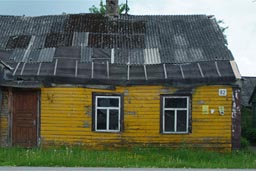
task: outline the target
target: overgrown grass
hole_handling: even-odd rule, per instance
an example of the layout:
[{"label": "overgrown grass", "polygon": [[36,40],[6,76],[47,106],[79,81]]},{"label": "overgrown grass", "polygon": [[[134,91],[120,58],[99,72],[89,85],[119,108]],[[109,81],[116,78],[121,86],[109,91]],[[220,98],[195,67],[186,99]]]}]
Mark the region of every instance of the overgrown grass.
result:
[{"label": "overgrown grass", "polygon": [[96,150],[87,150],[76,148],[70,148],[51,149],[44,149],[38,148],[34,149],[12,148],[0,148],[0,166],[56,166],[79,167],[131,167],[162,168],[185,168],[183,167],[190,168],[256,168],[256,154],[248,151],[238,151],[230,153],[221,153],[205,151],[191,150],[186,149],[178,150],[163,148],[136,148],[130,149],[108,150],[94,151]]}]

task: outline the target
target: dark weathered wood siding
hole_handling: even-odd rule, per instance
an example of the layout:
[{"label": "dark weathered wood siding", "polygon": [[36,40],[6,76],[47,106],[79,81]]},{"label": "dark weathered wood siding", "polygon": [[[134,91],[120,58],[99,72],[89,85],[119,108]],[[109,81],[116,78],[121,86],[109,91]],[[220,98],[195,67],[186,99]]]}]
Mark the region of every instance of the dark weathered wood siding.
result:
[{"label": "dark weathered wood siding", "polygon": [[0,113],[0,146],[5,147],[3,146],[8,146],[9,134],[9,118],[10,114],[8,106],[9,96],[8,91],[4,90],[1,91],[2,93],[1,110]]}]

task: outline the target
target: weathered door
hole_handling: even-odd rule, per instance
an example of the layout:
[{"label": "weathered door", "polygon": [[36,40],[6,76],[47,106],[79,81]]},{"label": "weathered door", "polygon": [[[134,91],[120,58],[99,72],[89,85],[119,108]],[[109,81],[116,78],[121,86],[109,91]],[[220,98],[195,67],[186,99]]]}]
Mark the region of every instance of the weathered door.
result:
[{"label": "weathered door", "polygon": [[12,139],[12,144],[15,146],[31,147],[37,145],[37,125],[38,99],[38,95],[37,91],[14,91],[13,94],[13,118]]}]

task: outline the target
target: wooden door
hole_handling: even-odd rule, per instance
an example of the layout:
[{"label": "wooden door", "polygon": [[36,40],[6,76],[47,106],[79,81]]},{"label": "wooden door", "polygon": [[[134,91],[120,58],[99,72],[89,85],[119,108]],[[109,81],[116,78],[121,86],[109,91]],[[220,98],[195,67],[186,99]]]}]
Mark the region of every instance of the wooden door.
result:
[{"label": "wooden door", "polygon": [[13,94],[13,114],[12,143],[14,146],[18,146],[27,147],[37,146],[37,123],[38,101],[38,95],[37,91],[14,91]]}]

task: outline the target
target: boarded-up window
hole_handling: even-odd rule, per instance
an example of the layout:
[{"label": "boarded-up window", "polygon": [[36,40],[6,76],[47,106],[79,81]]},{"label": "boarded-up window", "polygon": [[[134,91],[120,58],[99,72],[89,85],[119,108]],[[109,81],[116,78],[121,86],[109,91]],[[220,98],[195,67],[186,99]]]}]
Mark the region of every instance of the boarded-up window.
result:
[{"label": "boarded-up window", "polygon": [[106,94],[95,94],[94,92],[93,97],[93,124],[92,122],[93,127],[93,131],[102,132],[119,132],[121,131],[123,126],[122,97],[121,95],[115,95],[117,94],[112,95]]},{"label": "boarded-up window", "polygon": [[189,133],[190,123],[190,103],[189,105],[190,97],[188,96],[163,96],[161,102],[162,109],[161,116],[161,132],[164,133]]}]

